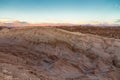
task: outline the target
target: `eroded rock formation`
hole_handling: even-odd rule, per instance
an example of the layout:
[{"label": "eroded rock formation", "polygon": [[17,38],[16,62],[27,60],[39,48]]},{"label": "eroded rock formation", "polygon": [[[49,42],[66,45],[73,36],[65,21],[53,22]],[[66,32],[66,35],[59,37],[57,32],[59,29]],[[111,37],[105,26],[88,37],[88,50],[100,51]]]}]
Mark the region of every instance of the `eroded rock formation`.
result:
[{"label": "eroded rock formation", "polygon": [[71,32],[59,29],[54,28],[42,27],[30,27],[32,28],[28,28],[8,29],[4,29],[0,31],[0,80],[119,80],[120,78],[119,73],[120,75],[120,40],[118,39],[101,37],[99,36],[88,34],[84,34],[76,32]]}]

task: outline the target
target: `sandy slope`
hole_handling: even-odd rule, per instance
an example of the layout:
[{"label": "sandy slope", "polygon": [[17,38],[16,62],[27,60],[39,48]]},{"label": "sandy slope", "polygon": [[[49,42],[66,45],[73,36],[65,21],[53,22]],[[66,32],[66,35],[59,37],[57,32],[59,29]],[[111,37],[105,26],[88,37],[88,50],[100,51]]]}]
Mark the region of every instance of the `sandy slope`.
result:
[{"label": "sandy slope", "polygon": [[108,38],[93,35],[89,34],[84,34],[76,32],[71,32],[59,29],[54,28],[42,27],[32,27],[30,28],[7,29],[4,29],[0,31],[0,80],[119,80],[120,78],[119,73],[120,75],[120,39]]}]

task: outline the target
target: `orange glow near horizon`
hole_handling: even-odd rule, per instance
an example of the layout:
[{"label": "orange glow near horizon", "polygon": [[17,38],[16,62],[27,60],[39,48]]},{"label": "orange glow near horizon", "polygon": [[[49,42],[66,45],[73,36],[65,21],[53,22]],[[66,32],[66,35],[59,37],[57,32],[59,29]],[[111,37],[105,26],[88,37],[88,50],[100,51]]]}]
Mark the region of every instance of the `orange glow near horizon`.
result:
[{"label": "orange glow near horizon", "polygon": [[113,24],[112,21],[110,21],[105,23],[105,21],[101,22],[95,21],[80,21],[68,20],[64,21],[60,20],[62,21],[59,21],[55,20],[57,21],[53,20],[43,21],[44,22],[38,21],[26,21],[11,19],[0,19],[0,26],[6,26],[6,23],[8,27],[10,22],[10,26],[50,26],[48,25],[53,26],[59,25],[57,26],[62,25],[70,25],[68,26],[72,25],[76,25],[89,24],[97,25],[98,24],[109,24],[107,25],[112,24]]}]

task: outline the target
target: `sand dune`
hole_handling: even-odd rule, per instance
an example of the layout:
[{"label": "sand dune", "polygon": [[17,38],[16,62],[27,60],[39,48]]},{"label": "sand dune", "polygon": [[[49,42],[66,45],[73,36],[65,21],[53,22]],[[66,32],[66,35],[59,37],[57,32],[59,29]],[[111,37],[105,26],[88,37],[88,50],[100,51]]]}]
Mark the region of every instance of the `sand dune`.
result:
[{"label": "sand dune", "polygon": [[119,71],[120,65],[120,39],[108,38],[90,34],[84,34],[77,32],[72,32],[60,29],[55,28],[43,27],[32,27],[28,28],[24,28],[6,29],[2,29],[0,32],[0,80],[119,80],[120,78],[119,73],[120,75],[120,69]]}]

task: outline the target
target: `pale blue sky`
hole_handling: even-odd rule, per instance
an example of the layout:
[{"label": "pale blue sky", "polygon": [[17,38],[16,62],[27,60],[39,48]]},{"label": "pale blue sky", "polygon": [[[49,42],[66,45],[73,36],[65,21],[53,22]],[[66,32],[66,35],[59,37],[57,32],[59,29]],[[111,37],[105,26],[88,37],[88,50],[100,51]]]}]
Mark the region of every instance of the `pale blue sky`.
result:
[{"label": "pale blue sky", "polygon": [[120,0],[0,0],[0,20],[18,20],[30,22],[49,22],[66,23],[84,23],[88,24],[97,23],[109,23],[114,24],[112,23],[120,24],[119,20],[120,18]]}]

